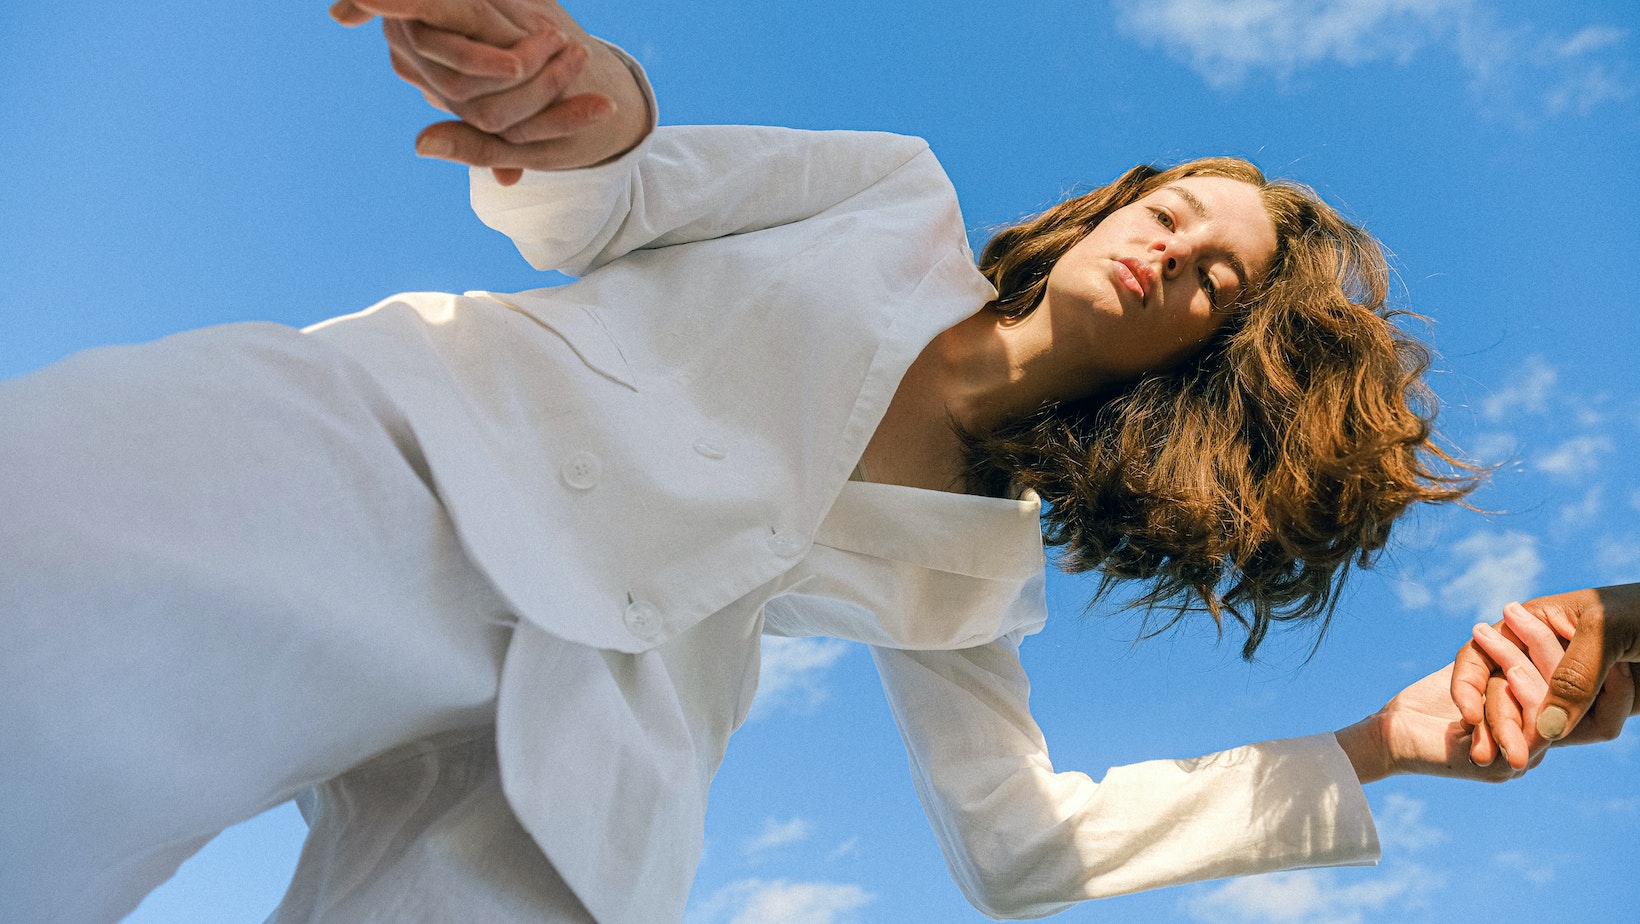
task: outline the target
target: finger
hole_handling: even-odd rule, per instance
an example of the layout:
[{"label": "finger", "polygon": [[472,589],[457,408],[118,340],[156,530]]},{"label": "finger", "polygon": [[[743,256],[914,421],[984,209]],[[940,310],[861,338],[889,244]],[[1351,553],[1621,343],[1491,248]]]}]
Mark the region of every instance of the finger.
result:
[{"label": "finger", "polygon": [[1555,745],[1578,744],[1613,740],[1619,736],[1634,705],[1636,686],[1627,665],[1619,663],[1609,672],[1598,696],[1581,722],[1563,738],[1555,741]]},{"label": "finger", "polygon": [[614,103],[607,97],[597,94],[582,94],[564,99],[522,123],[502,133],[502,137],[513,143],[527,144],[569,138],[586,128],[611,117],[615,112]]},{"label": "finger", "polygon": [[[586,126],[584,121],[565,130],[554,130],[552,119],[545,120],[534,130],[518,134],[504,134],[507,130],[536,118],[566,100],[560,99],[568,87],[581,73],[590,58],[587,49],[578,43],[570,43],[555,55],[531,78],[517,87],[476,99],[457,110],[464,120],[483,131],[504,136],[515,143],[524,143],[558,137]],[[594,113],[591,101],[583,101],[569,115],[593,116],[593,120],[613,112],[611,104],[606,111]],[[607,97],[596,96],[608,105]]]},{"label": "finger", "polygon": [[1504,607],[1504,623],[1526,646],[1527,651],[1540,674],[1546,677],[1551,675],[1563,653],[1563,644],[1552,628],[1543,621],[1533,616],[1520,603],[1511,603]]},{"label": "finger", "polygon": [[390,63],[395,74],[419,90],[430,105],[450,113],[450,104],[430,88],[425,78],[408,58],[394,51],[390,51]]},{"label": "finger", "polygon": [[523,170],[518,168],[493,168],[492,173],[497,183],[502,186],[510,186],[515,184],[521,180],[523,175]]},{"label": "finger", "polygon": [[527,31],[508,18],[494,3],[487,0],[348,0],[355,8],[389,19],[414,20],[499,47],[507,47],[523,38]]},{"label": "finger", "polygon": [[1550,741],[1560,739],[1579,722],[1594,699],[1599,686],[1615,660],[1615,656],[1608,656],[1600,620],[1586,617],[1580,621],[1579,630],[1574,635],[1550,678],[1548,695],[1536,723],[1540,734]]},{"label": "finger", "polygon": [[1465,723],[1475,727],[1484,724],[1484,699],[1487,680],[1492,674],[1497,665],[1473,642],[1468,642],[1455,655],[1450,687],[1450,694]]},{"label": "finger", "polygon": [[576,146],[574,137],[526,144],[514,144],[496,136],[484,133],[464,122],[442,122],[424,129],[417,141],[417,153],[422,156],[436,158],[478,167],[544,170],[568,169],[587,165],[598,158],[587,156],[585,146]]},{"label": "finger", "polygon": [[351,0],[339,0],[329,8],[329,15],[337,22],[345,26],[352,27],[364,24],[372,19],[374,15],[357,7]]},{"label": "finger", "polygon": [[1507,682],[1503,677],[1493,677],[1489,682],[1486,701],[1486,723],[1499,750],[1510,766],[1516,770],[1524,769],[1532,752],[1522,727],[1522,718],[1519,705],[1509,692]]},{"label": "finger", "polygon": [[512,85],[510,81],[459,73],[414,52],[408,37],[409,25],[389,19],[384,22],[384,34],[388,36],[390,59],[397,74],[426,93],[439,98],[443,102],[434,104],[447,111],[455,111],[456,106],[474,99],[505,90]]},{"label": "finger", "polygon": [[1471,733],[1470,760],[1475,766],[1483,768],[1490,767],[1498,756],[1497,746],[1483,717],[1481,721],[1473,726]]},{"label": "finger", "polygon": [[1504,671],[1518,667],[1536,671],[1536,666],[1521,647],[1492,626],[1483,623],[1475,625],[1472,629],[1472,638],[1488,657]]},{"label": "finger", "polygon": [[1523,715],[1535,719],[1548,690],[1547,682],[1534,666],[1514,666],[1504,671],[1510,692],[1521,707]]},{"label": "finger", "polygon": [[404,21],[403,31],[410,48],[416,55],[457,73],[475,77],[483,77],[514,81],[521,80],[527,73],[521,60],[509,50],[473,40],[462,34],[432,27],[415,21]]}]

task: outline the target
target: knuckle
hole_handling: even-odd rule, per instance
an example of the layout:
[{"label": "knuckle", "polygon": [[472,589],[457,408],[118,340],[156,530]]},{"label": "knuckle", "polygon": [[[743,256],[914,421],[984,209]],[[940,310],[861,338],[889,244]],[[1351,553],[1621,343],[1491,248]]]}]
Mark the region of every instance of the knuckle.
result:
[{"label": "knuckle", "polygon": [[511,144],[518,145],[528,144],[538,140],[532,132],[528,122],[510,127],[498,133],[498,137]]},{"label": "knuckle", "polygon": [[452,71],[441,70],[437,84],[438,91],[449,100],[459,103],[470,103],[482,95],[483,85],[472,78]]},{"label": "knuckle", "polygon": [[1588,698],[1591,691],[1597,687],[1597,678],[1594,672],[1581,662],[1565,658],[1550,678],[1548,684],[1549,691],[1552,696],[1564,699],[1580,701]]},{"label": "knuckle", "polygon": [[504,114],[495,104],[481,101],[472,105],[464,107],[462,113],[463,120],[482,131],[492,134],[498,134],[511,127]]}]

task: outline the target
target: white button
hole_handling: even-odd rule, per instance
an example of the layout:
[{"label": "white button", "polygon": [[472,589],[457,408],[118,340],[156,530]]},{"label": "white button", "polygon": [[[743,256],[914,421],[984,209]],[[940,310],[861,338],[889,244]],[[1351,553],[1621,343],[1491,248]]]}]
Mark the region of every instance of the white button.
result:
[{"label": "white button", "polygon": [[642,601],[629,603],[624,614],[624,620],[627,627],[636,637],[645,640],[652,640],[658,636],[662,626],[661,614],[652,604]]},{"label": "white button", "polygon": [[807,545],[804,539],[795,533],[786,531],[781,531],[775,533],[769,540],[768,545],[770,550],[783,557],[793,557],[802,553]]},{"label": "white button", "polygon": [[726,456],[726,452],[720,447],[705,440],[699,440],[694,443],[693,447],[697,453],[704,457],[712,459],[722,459]]},{"label": "white button", "polygon": [[562,479],[569,487],[579,490],[589,490],[598,484],[601,474],[601,462],[598,456],[590,452],[582,451],[571,455],[563,464],[560,471]]}]

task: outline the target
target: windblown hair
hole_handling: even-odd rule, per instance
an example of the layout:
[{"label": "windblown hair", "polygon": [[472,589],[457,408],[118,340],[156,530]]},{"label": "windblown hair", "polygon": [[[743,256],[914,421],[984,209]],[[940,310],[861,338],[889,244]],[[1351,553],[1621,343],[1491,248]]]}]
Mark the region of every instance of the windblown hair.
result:
[{"label": "windblown hair", "polygon": [[965,433],[970,477],[979,489],[996,494],[1011,484],[1033,489],[1043,497],[1045,541],[1063,548],[1060,564],[1068,572],[1097,571],[1103,576],[1095,600],[1129,578],[1151,584],[1133,605],[1171,614],[1157,632],[1204,608],[1222,628],[1225,613],[1247,629],[1242,655],[1250,660],[1274,622],[1319,618],[1323,633],[1351,565],[1370,567],[1397,517],[1414,503],[1459,501],[1475,485],[1477,468],[1454,460],[1432,440],[1436,402],[1422,379],[1431,359],[1427,349],[1398,328],[1385,304],[1389,268],[1378,243],[1300,184],[1268,181],[1250,162],[1211,157],[1167,169],[1137,166],[1113,182],[997,233],[981,252],[980,268],[1000,292],[991,309],[1012,318],[1031,312],[1040,304],[1053,263],[1110,213],[1186,176],[1228,177],[1255,185],[1276,228],[1277,250],[1266,278],[1228,309],[1231,314],[1197,356],[1082,400],[1064,403],[986,433]]}]

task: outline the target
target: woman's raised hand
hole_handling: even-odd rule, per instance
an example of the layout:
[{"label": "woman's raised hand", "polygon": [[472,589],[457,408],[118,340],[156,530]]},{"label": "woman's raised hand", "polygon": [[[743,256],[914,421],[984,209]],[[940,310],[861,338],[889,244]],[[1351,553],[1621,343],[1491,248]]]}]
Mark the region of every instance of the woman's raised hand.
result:
[{"label": "woman's raised hand", "polygon": [[1465,722],[1475,728],[1471,758],[1479,765],[1489,765],[1501,751],[1510,765],[1519,768],[1550,743],[1571,744],[1615,739],[1629,716],[1637,711],[1635,665],[1640,662],[1640,583],[1570,592],[1507,605],[1501,626],[1476,625],[1472,641],[1455,658],[1451,695]]},{"label": "woman's raised hand", "polygon": [[462,121],[432,124],[417,137],[418,154],[492,169],[500,183],[516,183],[524,169],[550,170],[589,166],[615,158],[637,144],[651,127],[647,101],[633,74],[603,46],[586,34],[553,0],[339,0],[330,10],[333,19],[353,27],[380,15],[396,74],[419,89],[432,105],[458,116]]}]

